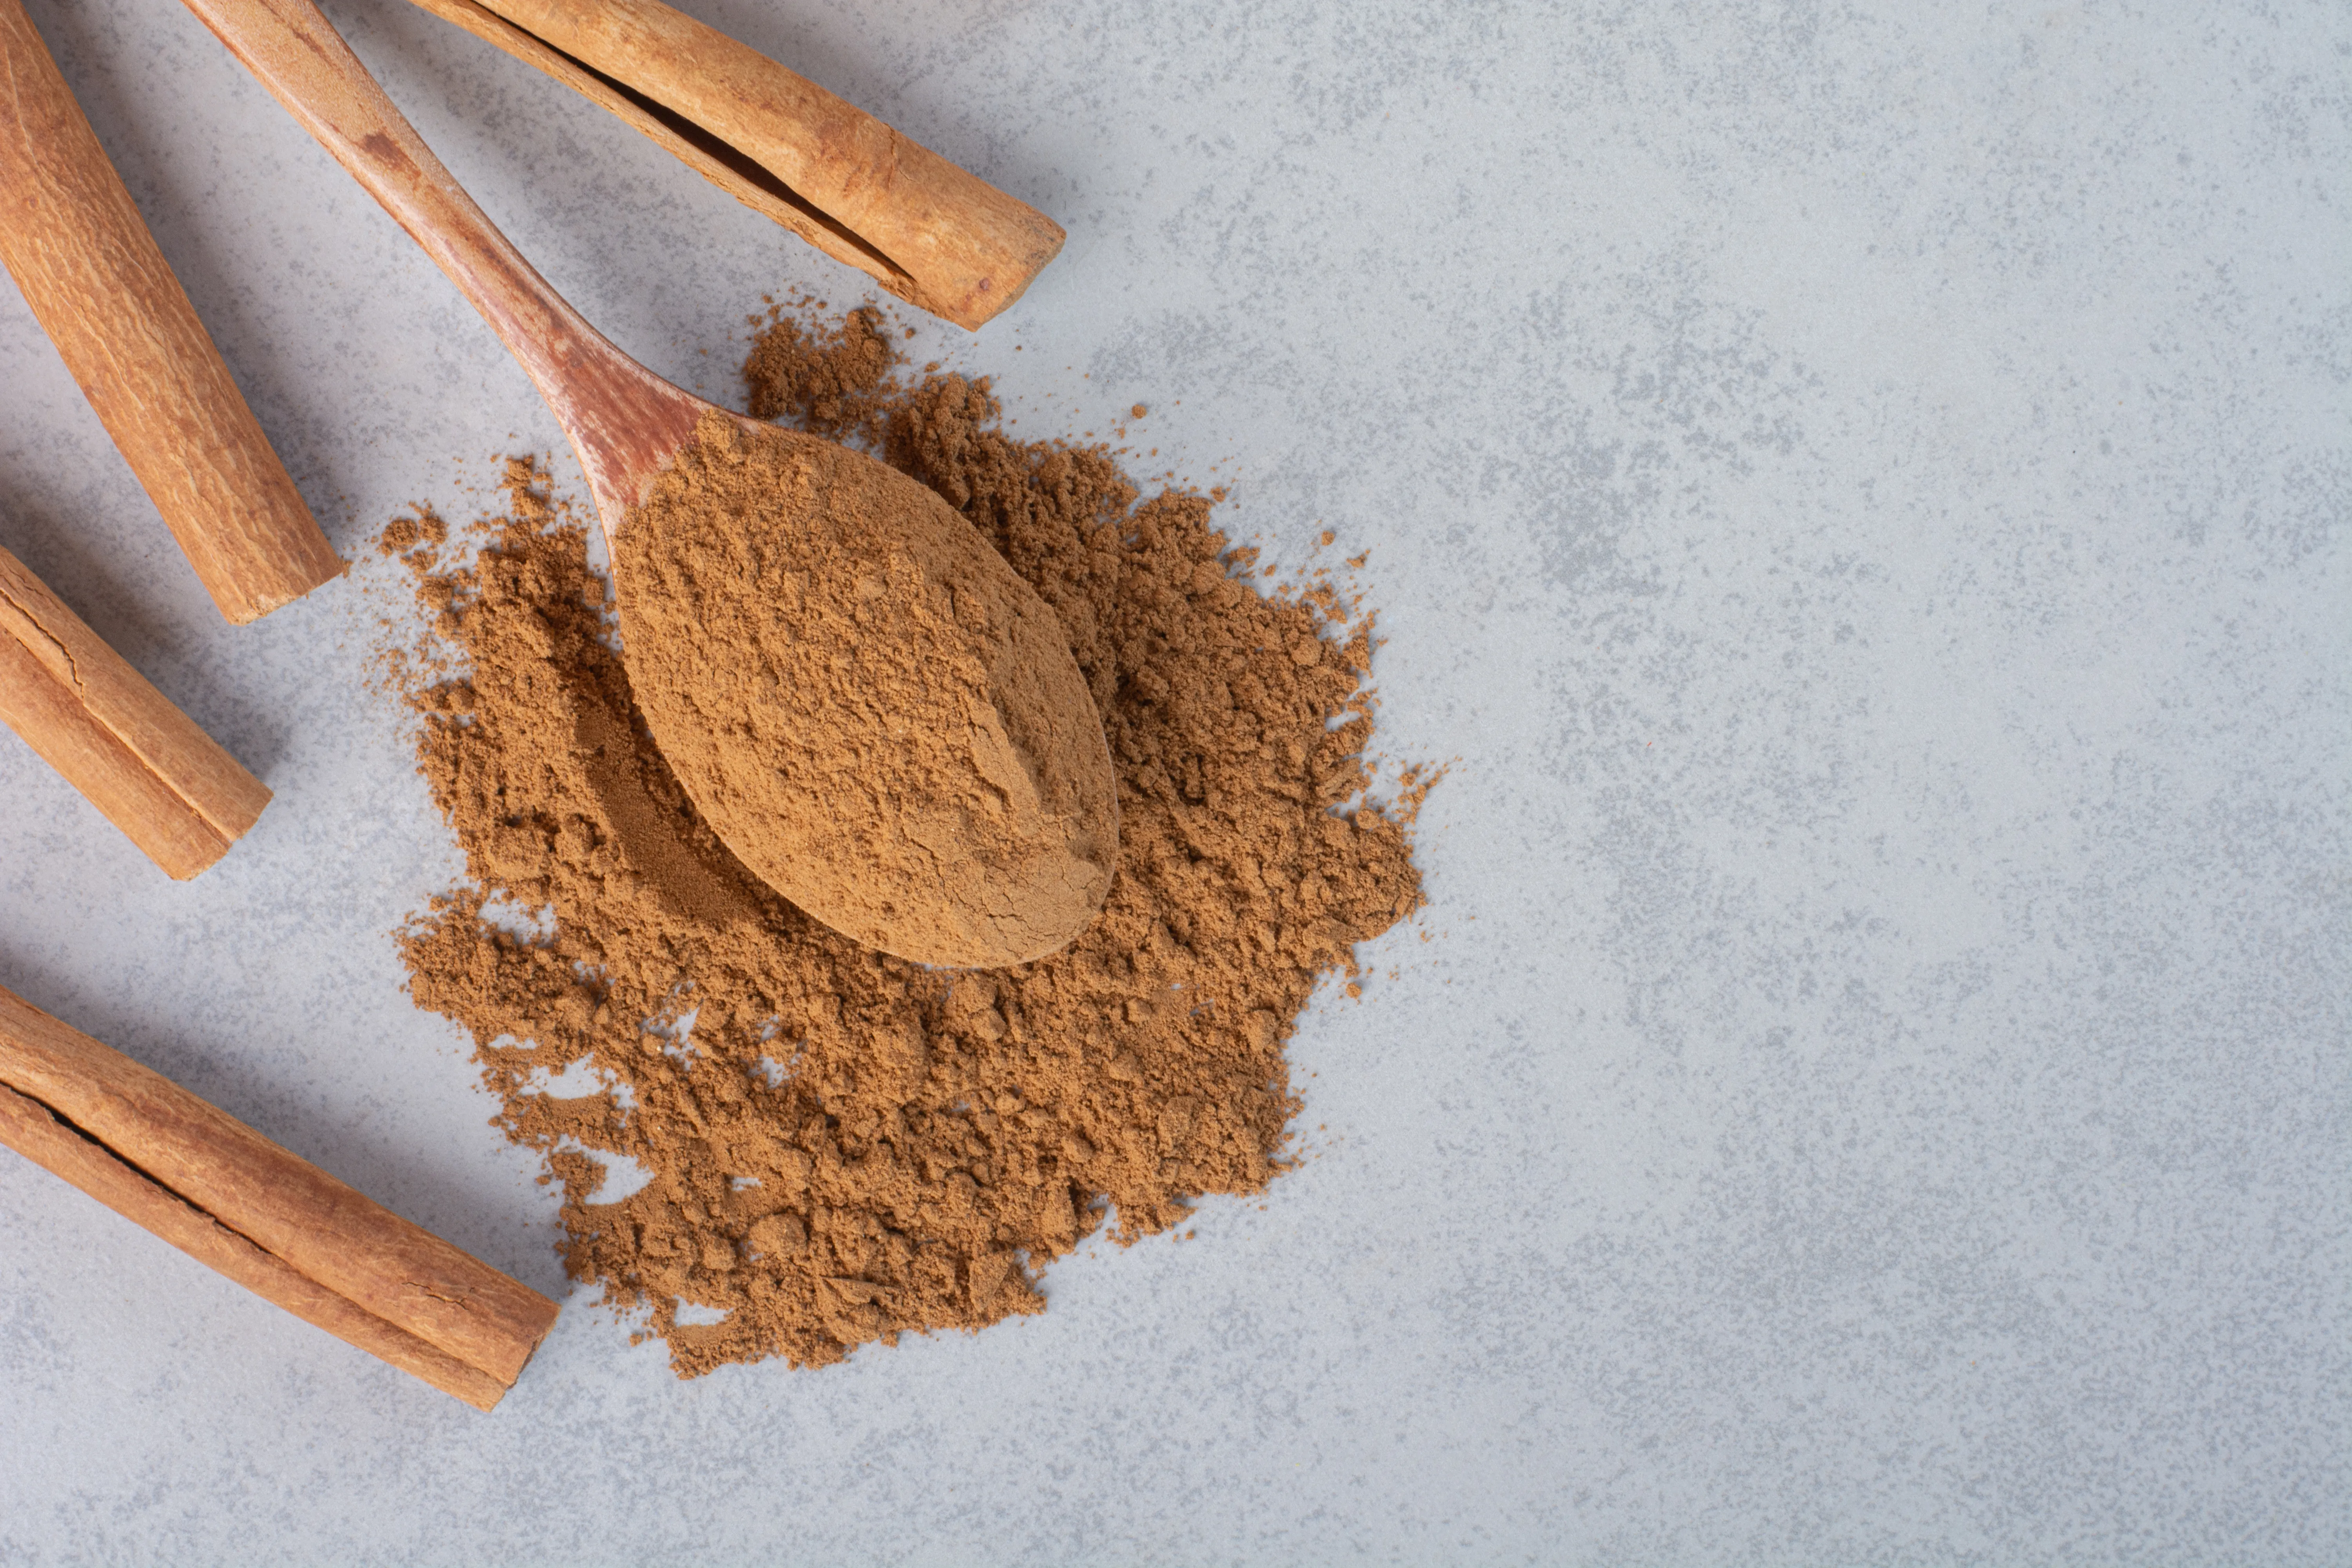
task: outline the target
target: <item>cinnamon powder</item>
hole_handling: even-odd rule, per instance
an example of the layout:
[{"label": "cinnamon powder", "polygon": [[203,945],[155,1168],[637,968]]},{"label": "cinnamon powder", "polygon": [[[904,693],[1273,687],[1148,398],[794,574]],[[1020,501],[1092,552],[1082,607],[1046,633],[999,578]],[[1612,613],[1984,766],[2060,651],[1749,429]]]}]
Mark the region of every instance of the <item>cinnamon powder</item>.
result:
[{"label": "cinnamon powder", "polygon": [[[1253,558],[1210,528],[1211,500],[1176,491],[1141,500],[1109,453],[1008,439],[986,385],[947,375],[898,387],[877,323],[861,314],[826,331],[770,331],[748,368],[755,406],[879,435],[887,458],[964,513],[1054,608],[1101,712],[1118,776],[1120,849],[1103,913],[1066,952],[1005,970],[938,972],[862,948],[800,913],[736,860],[694,811],[634,705],[580,526],[519,461],[474,563],[448,562],[436,519],[403,519],[386,531],[467,673],[414,679],[419,762],[466,854],[469,877],[402,934],[414,999],[466,1026],[509,1137],[546,1152],[562,1202],[566,1267],[619,1307],[644,1307],[682,1376],[774,1355],[814,1366],[905,1331],[977,1327],[1044,1306],[1037,1272],[1107,1220],[1122,1242],[1181,1223],[1199,1194],[1257,1192],[1278,1170],[1292,1095],[1282,1046],[1315,985],[1420,901],[1403,825],[1362,801],[1370,626],[1339,624],[1333,596],[1267,597],[1236,575]],[[608,1155],[625,1156],[651,1178],[625,1197],[603,1192]],[[560,1099],[540,1077],[583,1063],[603,1091]],[[493,917],[515,904],[544,935],[516,934]]]}]

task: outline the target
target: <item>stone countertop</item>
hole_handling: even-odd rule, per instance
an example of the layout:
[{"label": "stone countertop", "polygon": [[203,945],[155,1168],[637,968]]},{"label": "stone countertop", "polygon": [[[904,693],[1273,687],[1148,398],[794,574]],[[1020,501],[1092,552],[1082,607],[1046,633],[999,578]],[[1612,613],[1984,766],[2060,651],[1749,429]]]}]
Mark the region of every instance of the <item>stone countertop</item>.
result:
[{"label": "stone countertop", "polygon": [[[685,5],[1061,219],[1071,241],[1024,301],[977,335],[924,321],[913,357],[993,376],[1022,436],[1106,434],[1139,401],[1151,470],[1233,489],[1223,524],[1289,572],[1370,552],[1352,579],[1381,616],[1380,752],[1452,767],[1420,820],[1431,907],[1367,951],[1364,997],[1319,997],[1296,1040],[1304,1163],[1260,1201],[1203,1203],[1193,1240],[1090,1246],[1048,1272],[1044,1317],[862,1352],[824,1373],[739,1366],[688,1384],[579,1299],[511,1396],[485,1417],[247,1296],[11,1154],[0,1170],[0,1561],[267,1563],[2342,1562],[2352,1556],[2348,1304],[2352,426],[2351,12],[2339,5],[1919,8],[821,4]],[[248,628],[225,626],[14,292],[0,289],[0,539],[278,793],[255,832],[195,883],[170,884],[15,739],[0,735],[0,980],[541,1289],[567,1296],[535,1161],[499,1141],[453,1026],[410,1005],[388,933],[457,869],[374,664],[403,589],[368,542],[409,504],[474,516],[507,452],[570,453],[523,376],[427,260],[171,0],[30,0],[32,14],[352,576]],[[865,300],[870,289],[555,84],[395,0],[329,0],[330,15],[492,216],[593,321],[665,375],[726,401],[762,294]]]}]

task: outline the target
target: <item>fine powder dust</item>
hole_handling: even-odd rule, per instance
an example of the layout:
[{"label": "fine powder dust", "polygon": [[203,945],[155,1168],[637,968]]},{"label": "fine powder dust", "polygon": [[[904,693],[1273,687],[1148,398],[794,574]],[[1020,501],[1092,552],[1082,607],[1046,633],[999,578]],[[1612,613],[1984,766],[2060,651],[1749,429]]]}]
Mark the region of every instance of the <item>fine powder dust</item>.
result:
[{"label": "fine powder dust", "polygon": [[[1117,773],[1120,851],[1102,913],[1066,952],[1005,970],[934,971],[861,947],[801,914],[737,861],[693,810],[635,709],[581,527],[518,460],[473,564],[457,563],[438,518],[404,518],[387,530],[464,675],[408,665],[421,766],[466,855],[469,881],[436,900],[401,937],[415,1000],[467,1027],[510,1138],[543,1152],[562,1185],[566,1267],[619,1309],[644,1309],[682,1376],[774,1355],[822,1366],[863,1342],[1042,1310],[1036,1273],[1114,1215],[1119,1241],[1181,1225],[1198,1194],[1255,1193],[1278,1171],[1293,1096],[1282,1047],[1312,990],[1421,900],[1401,818],[1364,803],[1370,625],[1345,626],[1330,592],[1267,598],[1236,575],[1255,558],[1210,529],[1211,499],[1167,492],[1142,502],[1108,452],[1010,440],[986,386],[950,375],[898,386],[877,314],[859,311],[827,332],[774,322],[748,369],[755,406],[882,440],[885,455],[969,518],[1055,610],[1099,706]],[[608,1154],[628,1157],[650,1180],[616,1202],[598,1202]],[[560,1098],[542,1078],[583,1061],[606,1091]],[[518,905],[545,936],[513,935],[491,917]]]},{"label": "fine powder dust", "polygon": [[1117,847],[1116,784],[1096,706],[1053,611],[938,493],[900,471],[818,436],[742,424],[713,411],[617,532],[614,574],[628,675],[638,708],[698,813],[742,863],[806,913],[872,947],[931,964],[997,968],[1055,952],[1093,919],[1110,883]]}]

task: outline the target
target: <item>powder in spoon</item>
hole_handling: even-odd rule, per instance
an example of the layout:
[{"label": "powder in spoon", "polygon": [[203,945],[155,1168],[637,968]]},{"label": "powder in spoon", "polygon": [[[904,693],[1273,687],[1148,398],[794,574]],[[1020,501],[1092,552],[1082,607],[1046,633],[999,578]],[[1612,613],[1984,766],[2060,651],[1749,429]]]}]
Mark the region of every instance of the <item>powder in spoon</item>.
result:
[{"label": "powder in spoon", "polygon": [[620,528],[614,544],[619,613],[634,696],[669,765],[707,821],[740,861],[808,914],[870,946],[929,963],[995,967],[1042,957],[1066,945],[1100,909],[1117,852],[1115,787],[1100,721],[1055,616],[967,522],[919,480],[835,443],[794,431],[745,427],[713,411]]},{"label": "powder in spoon", "polygon": [[[1182,1224],[1198,1194],[1256,1193],[1279,1169],[1293,1096],[1282,1047],[1310,993],[1420,901],[1403,824],[1363,802],[1370,624],[1334,625],[1338,601],[1270,599],[1234,574],[1251,552],[1228,551],[1201,495],[1139,496],[1108,453],[1009,440],[985,387],[950,376],[897,389],[867,383],[893,459],[969,517],[1055,608],[1102,711],[1118,773],[1122,824],[1117,873],[1101,916],[1067,952],[998,972],[933,972],[863,949],[803,916],[740,865],[692,809],[634,707],[580,528],[534,484],[528,463],[509,467],[508,508],[473,564],[446,563],[431,520],[400,534],[424,600],[468,673],[413,677],[420,764],[465,850],[469,878],[415,921],[401,942],[415,1000],[466,1026],[509,1136],[544,1152],[562,1187],[566,1266],[619,1307],[644,1309],[681,1375],[775,1355],[813,1366],[903,1331],[978,1327],[1045,1306],[1037,1273],[1114,1215],[1120,1241]],[[538,1075],[582,1063],[604,1091],[559,1099]],[[760,367],[780,398],[820,336]],[[538,916],[539,937],[509,935],[484,915],[517,903]],[[617,1154],[651,1178],[626,1194],[602,1186]]]}]

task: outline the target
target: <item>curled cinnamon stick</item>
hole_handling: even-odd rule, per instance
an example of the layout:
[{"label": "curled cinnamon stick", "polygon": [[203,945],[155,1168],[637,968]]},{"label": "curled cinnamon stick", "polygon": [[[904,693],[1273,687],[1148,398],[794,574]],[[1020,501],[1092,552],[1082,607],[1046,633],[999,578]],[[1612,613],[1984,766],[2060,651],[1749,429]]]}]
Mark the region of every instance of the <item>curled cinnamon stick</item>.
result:
[{"label": "curled cinnamon stick", "polygon": [[226,619],[247,623],[340,574],[343,568],[270,446],[19,0],[0,0],[0,258],[68,369],[171,530]]},{"label": "curled cinnamon stick", "polygon": [[0,549],[0,721],[5,721],[169,875],[187,880],[215,863],[249,828],[272,794],[81,621],[13,555]]},{"label": "curled cinnamon stick", "polygon": [[485,1411],[498,1404],[553,1323],[555,1303],[386,1209],[181,1088],[0,988],[0,1141],[228,1278],[332,1334]]},{"label": "curled cinnamon stick", "polygon": [[716,185],[842,262],[867,272],[891,292],[967,329],[975,329],[1013,303],[1061,249],[1066,234],[1053,220],[754,49],[656,0],[414,0],[562,82],[656,142]]}]

